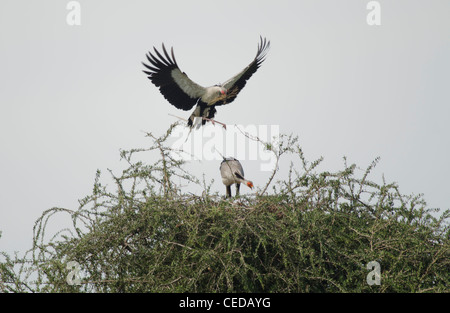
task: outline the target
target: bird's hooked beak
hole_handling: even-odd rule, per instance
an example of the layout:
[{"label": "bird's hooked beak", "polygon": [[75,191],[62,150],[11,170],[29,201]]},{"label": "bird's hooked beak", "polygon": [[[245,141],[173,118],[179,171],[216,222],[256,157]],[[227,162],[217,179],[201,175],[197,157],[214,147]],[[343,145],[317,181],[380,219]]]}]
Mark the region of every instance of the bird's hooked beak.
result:
[{"label": "bird's hooked beak", "polygon": [[254,189],[252,188],[254,187],[252,182],[250,180],[249,182],[248,180],[247,185],[250,189]]}]

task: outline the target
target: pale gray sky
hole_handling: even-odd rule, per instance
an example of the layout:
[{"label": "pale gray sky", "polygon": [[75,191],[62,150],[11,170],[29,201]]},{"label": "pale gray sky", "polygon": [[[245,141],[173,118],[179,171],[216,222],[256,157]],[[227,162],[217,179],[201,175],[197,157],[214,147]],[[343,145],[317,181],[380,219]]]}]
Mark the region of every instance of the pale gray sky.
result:
[{"label": "pale gray sky", "polygon": [[[364,168],[378,155],[382,158],[371,180],[381,182],[382,172],[388,181],[397,181],[403,194],[423,194],[430,207],[449,208],[450,145],[449,134],[450,114],[448,89],[450,80],[450,4],[448,0],[415,1],[411,0],[381,1],[381,26],[369,26],[366,21],[368,12],[365,0],[327,1],[91,1],[81,0],[81,26],[69,26],[66,21],[68,1],[55,0],[39,1],[1,0],[0,5],[0,209],[0,251],[21,251],[30,247],[34,222],[44,210],[55,206],[77,209],[78,200],[91,192],[96,170],[119,169],[119,150],[148,146],[143,130],[160,134],[175,120],[168,113],[188,117],[190,113],[178,110],[169,104],[141,71],[146,51],[163,43],[174,47],[178,65],[197,83],[207,86],[224,81],[244,68],[255,55],[260,34],[271,40],[271,49],[265,62],[232,104],[218,108],[216,119],[230,124],[279,125],[280,132],[298,134],[307,159],[325,158],[321,170],[342,170],[342,156]],[[223,193],[217,161],[196,162],[192,168],[200,176],[204,171],[210,179],[215,179],[214,189]],[[265,183],[269,173],[260,171],[259,162],[242,160],[247,175],[258,187]],[[62,226],[54,223],[54,230]]]}]

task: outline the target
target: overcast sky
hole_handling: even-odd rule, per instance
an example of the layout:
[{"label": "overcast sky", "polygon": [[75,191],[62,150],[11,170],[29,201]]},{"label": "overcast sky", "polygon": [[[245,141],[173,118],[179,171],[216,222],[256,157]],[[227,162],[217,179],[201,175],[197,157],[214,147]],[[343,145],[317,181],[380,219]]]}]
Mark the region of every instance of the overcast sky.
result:
[{"label": "overcast sky", "polygon": [[[91,193],[97,168],[107,176],[107,169],[124,168],[119,161],[119,149],[147,147],[149,143],[143,132],[163,133],[175,119],[171,114],[187,118],[191,112],[179,111],[167,102],[141,71],[146,52],[162,43],[174,47],[179,67],[203,87],[223,82],[244,68],[254,58],[260,34],[271,40],[271,49],[266,60],[232,104],[219,107],[216,119],[231,125],[275,125],[281,133],[296,133],[308,161],[324,156],[321,170],[342,170],[343,157],[365,169],[377,156],[382,157],[371,180],[381,183],[382,173],[388,182],[396,181],[404,194],[422,194],[430,207],[449,208],[450,112],[450,1],[414,0],[380,1],[381,25],[370,26],[367,22],[367,0],[333,1],[123,1],[80,1],[80,25],[69,26],[66,17],[74,11],[65,7],[70,1],[53,0],[39,1],[1,0],[0,5],[0,218],[0,251],[22,251],[31,245],[33,224],[43,211],[52,207],[78,208],[78,200]],[[208,180],[214,179],[214,191],[225,192],[218,169],[220,161],[193,162],[192,170],[200,177],[204,171]],[[261,160],[252,161],[244,156],[243,163],[247,177],[259,188],[265,184],[269,172],[261,171]],[[56,230],[62,228],[56,221],[52,227]],[[242,193],[251,192],[242,186]]]}]

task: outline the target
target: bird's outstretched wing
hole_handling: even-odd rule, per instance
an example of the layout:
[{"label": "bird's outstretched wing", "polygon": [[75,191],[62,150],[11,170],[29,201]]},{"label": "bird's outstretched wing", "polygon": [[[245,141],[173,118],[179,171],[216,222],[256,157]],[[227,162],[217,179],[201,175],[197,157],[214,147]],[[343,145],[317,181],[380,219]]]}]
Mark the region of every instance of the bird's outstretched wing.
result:
[{"label": "bird's outstretched wing", "polygon": [[238,74],[231,78],[223,84],[223,87],[227,89],[227,97],[220,103],[215,104],[217,105],[225,104],[231,102],[235,99],[237,95],[245,86],[247,81],[257,70],[265,59],[265,58],[270,47],[270,42],[260,36],[260,43],[258,44],[258,48],[256,56],[252,62]]},{"label": "bird's outstretched wing", "polygon": [[148,69],[143,71],[157,88],[158,87],[162,95],[173,105],[178,109],[189,110],[196,104],[199,98],[201,98],[205,91],[205,88],[195,83],[183,72],[179,69],[174,54],[172,47],[170,56],[168,53],[163,43],[162,49],[164,56],[154,47],[154,55],[150,52],[146,55],[147,59],[150,63],[150,65],[143,63],[142,64]]}]

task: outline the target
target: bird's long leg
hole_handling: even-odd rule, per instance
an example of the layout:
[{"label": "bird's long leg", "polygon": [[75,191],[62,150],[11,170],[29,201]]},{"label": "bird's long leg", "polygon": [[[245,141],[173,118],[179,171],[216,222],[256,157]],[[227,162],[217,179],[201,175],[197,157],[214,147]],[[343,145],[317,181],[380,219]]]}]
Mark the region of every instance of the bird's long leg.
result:
[{"label": "bird's long leg", "polygon": [[206,117],[202,117],[203,121],[204,120],[210,121],[214,126],[216,122],[217,123],[223,126],[224,129],[226,129],[226,124],[223,123]]},{"label": "bird's long leg", "polygon": [[239,196],[240,195],[240,191],[239,193],[240,189],[240,184],[238,183],[236,183],[236,196]]},{"label": "bird's long leg", "polygon": [[229,186],[226,186],[226,192],[227,196],[225,197],[230,198],[231,198],[231,185],[227,185]]}]

